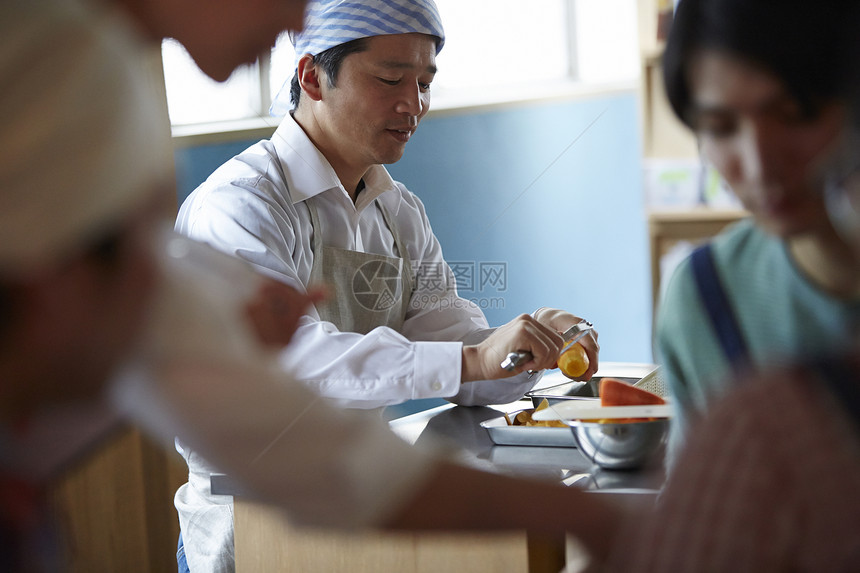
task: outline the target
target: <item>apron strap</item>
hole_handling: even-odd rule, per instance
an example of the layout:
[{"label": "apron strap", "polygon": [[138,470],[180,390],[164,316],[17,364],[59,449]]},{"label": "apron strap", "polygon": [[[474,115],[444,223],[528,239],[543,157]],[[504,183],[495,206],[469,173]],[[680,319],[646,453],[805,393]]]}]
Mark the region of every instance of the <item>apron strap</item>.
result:
[{"label": "apron strap", "polygon": [[407,299],[411,299],[411,295],[414,288],[411,259],[408,251],[403,244],[401,240],[400,235],[387,209],[377,199],[375,202],[378,207],[389,230],[392,234],[394,242],[398,252],[398,256],[403,260],[403,279],[409,283],[404,285],[403,296]]},{"label": "apron strap", "polygon": [[695,281],[699,291],[701,301],[707,312],[720,344],[731,366],[736,372],[750,363],[748,349],[732,307],[727,297],[714,263],[712,250],[710,244],[706,244],[693,251],[691,258],[692,269]]},{"label": "apron strap", "polygon": [[317,210],[311,197],[303,202],[308,210],[310,215],[312,227],[313,235],[311,239],[311,244],[314,257],[321,256],[322,250],[322,233]]},{"label": "apron strap", "polygon": [[323,255],[323,248],[322,233],[317,210],[312,197],[303,202],[308,210],[310,215],[312,227],[311,247],[312,247],[313,258],[309,280],[309,284],[321,284],[323,281],[322,273]]}]

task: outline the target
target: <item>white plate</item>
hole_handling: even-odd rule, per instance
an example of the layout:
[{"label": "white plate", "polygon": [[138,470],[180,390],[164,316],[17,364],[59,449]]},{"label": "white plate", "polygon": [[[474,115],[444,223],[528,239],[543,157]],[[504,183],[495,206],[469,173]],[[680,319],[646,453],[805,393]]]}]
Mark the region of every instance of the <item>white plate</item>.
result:
[{"label": "white plate", "polygon": [[568,400],[553,404],[546,409],[533,413],[533,419],[538,421],[557,420],[590,419],[639,418],[666,418],[671,417],[671,408],[669,404],[658,405],[612,406],[603,407],[594,405],[591,401]]}]

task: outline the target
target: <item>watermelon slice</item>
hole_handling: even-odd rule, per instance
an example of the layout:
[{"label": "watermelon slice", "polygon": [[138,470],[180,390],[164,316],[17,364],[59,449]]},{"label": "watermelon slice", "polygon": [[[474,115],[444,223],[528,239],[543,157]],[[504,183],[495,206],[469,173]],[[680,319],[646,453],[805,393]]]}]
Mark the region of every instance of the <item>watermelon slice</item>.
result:
[{"label": "watermelon slice", "polygon": [[610,378],[602,378],[600,384],[599,393],[601,406],[618,406],[649,405],[666,404],[665,400],[659,396],[643,389],[635,387],[618,379]]}]

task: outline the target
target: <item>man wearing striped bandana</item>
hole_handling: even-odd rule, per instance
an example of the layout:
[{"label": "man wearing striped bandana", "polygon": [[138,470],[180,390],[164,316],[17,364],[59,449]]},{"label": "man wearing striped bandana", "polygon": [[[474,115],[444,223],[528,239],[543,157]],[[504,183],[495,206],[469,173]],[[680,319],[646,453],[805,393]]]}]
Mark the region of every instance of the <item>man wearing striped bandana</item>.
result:
[{"label": "man wearing striped bandana", "polygon": [[[324,0],[308,2],[303,31],[290,36],[296,48],[295,75],[276,98],[272,112],[286,115],[272,138],[255,144],[220,167],[182,204],[176,224],[177,231],[247,260],[266,273],[303,292],[319,283],[327,286],[331,295],[304,314],[289,346],[278,355],[282,367],[324,397],[351,408],[373,409],[414,399],[443,398],[464,405],[508,403],[521,397],[540,379],[529,372],[553,367],[564,343],[559,334],[581,319],[565,311],[543,308],[493,330],[476,304],[458,296],[454,277],[444,258],[420,200],[390,176],[383,165],[398,161],[430,105],[430,87],[436,72],[436,57],[446,38],[433,0]],[[206,562],[205,570],[229,570],[232,566],[232,498],[209,494],[210,466],[195,452],[182,448],[189,467],[189,483],[180,488],[175,498],[189,565]],[[534,357],[510,372],[500,366],[507,353],[513,350],[526,350]],[[588,380],[596,370],[598,347],[594,337],[583,339],[592,366],[580,378]]]}]

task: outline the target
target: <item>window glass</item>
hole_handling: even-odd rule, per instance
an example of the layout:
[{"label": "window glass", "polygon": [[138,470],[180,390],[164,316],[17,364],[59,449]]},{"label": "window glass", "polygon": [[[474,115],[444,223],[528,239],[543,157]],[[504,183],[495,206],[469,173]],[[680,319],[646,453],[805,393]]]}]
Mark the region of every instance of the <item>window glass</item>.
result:
[{"label": "window glass", "polygon": [[446,32],[446,45],[438,57],[439,72],[434,83],[434,91],[490,87],[568,77],[570,66],[568,43],[568,20],[566,0],[457,0],[436,0]]},{"label": "window glass", "polygon": [[279,91],[285,83],[291,79],[294,71],[295,59],[295,52],[287,34],[283,33],[279,37],[272,52],[269,76],[270,88],[270,101],[274,100]]},{"label": "window glass", "polygon": [[[436,0],[446,31],[446,44],[438,59],[439,72],[433,85],[434,104],[456,100],[459,94],[468,95],[470,102],[479,103],[481,98],[504,97],[505,87],[520,86],[539,96],[542,86],[570,79],[586,82],[608,82],[635,79],[639,72],[636,0],[440,0]],[[200,72],[183,47],[174,40],[165,40],[162,49],[170,115],[174,126],[251,118],[268,115],[269,104],[293,73],[295,55],[287,34],[281,34],[270,57],[255,65],[240,68],[224,83],[214,82]]]},{"label": "window glass", "polygon": [[[567,77],[570,68],[568,44],[566,0],[532,0],[526,11],[522,0],[436,0],[446,32],[446,44],[437,61],[440,69],[433,86],[434,91],[446,91],[507,85]],[[287,35],[283,33],[273,49],[270,79],[272,99],[293,73],[295,53]],[[541,48],[524,49],[528,45]]]},{"label": "window glass", "polygon": [[162,55],[169,113],[172,125],[182,125],[240,119],[257,116],[259,105],[259,83],[257,66],[244,66],[238,69],[223,83],[216,82],[200,71],[184,47],[175,40],[167,39],[162,44]]},{"label": "window glass", "polygon": [[576,13],[574,34],[576,38],[577,64],[577,80],[587,83],[631,80],[638,77],[640,68],[636,0],[578,0],[576,4]]}]

